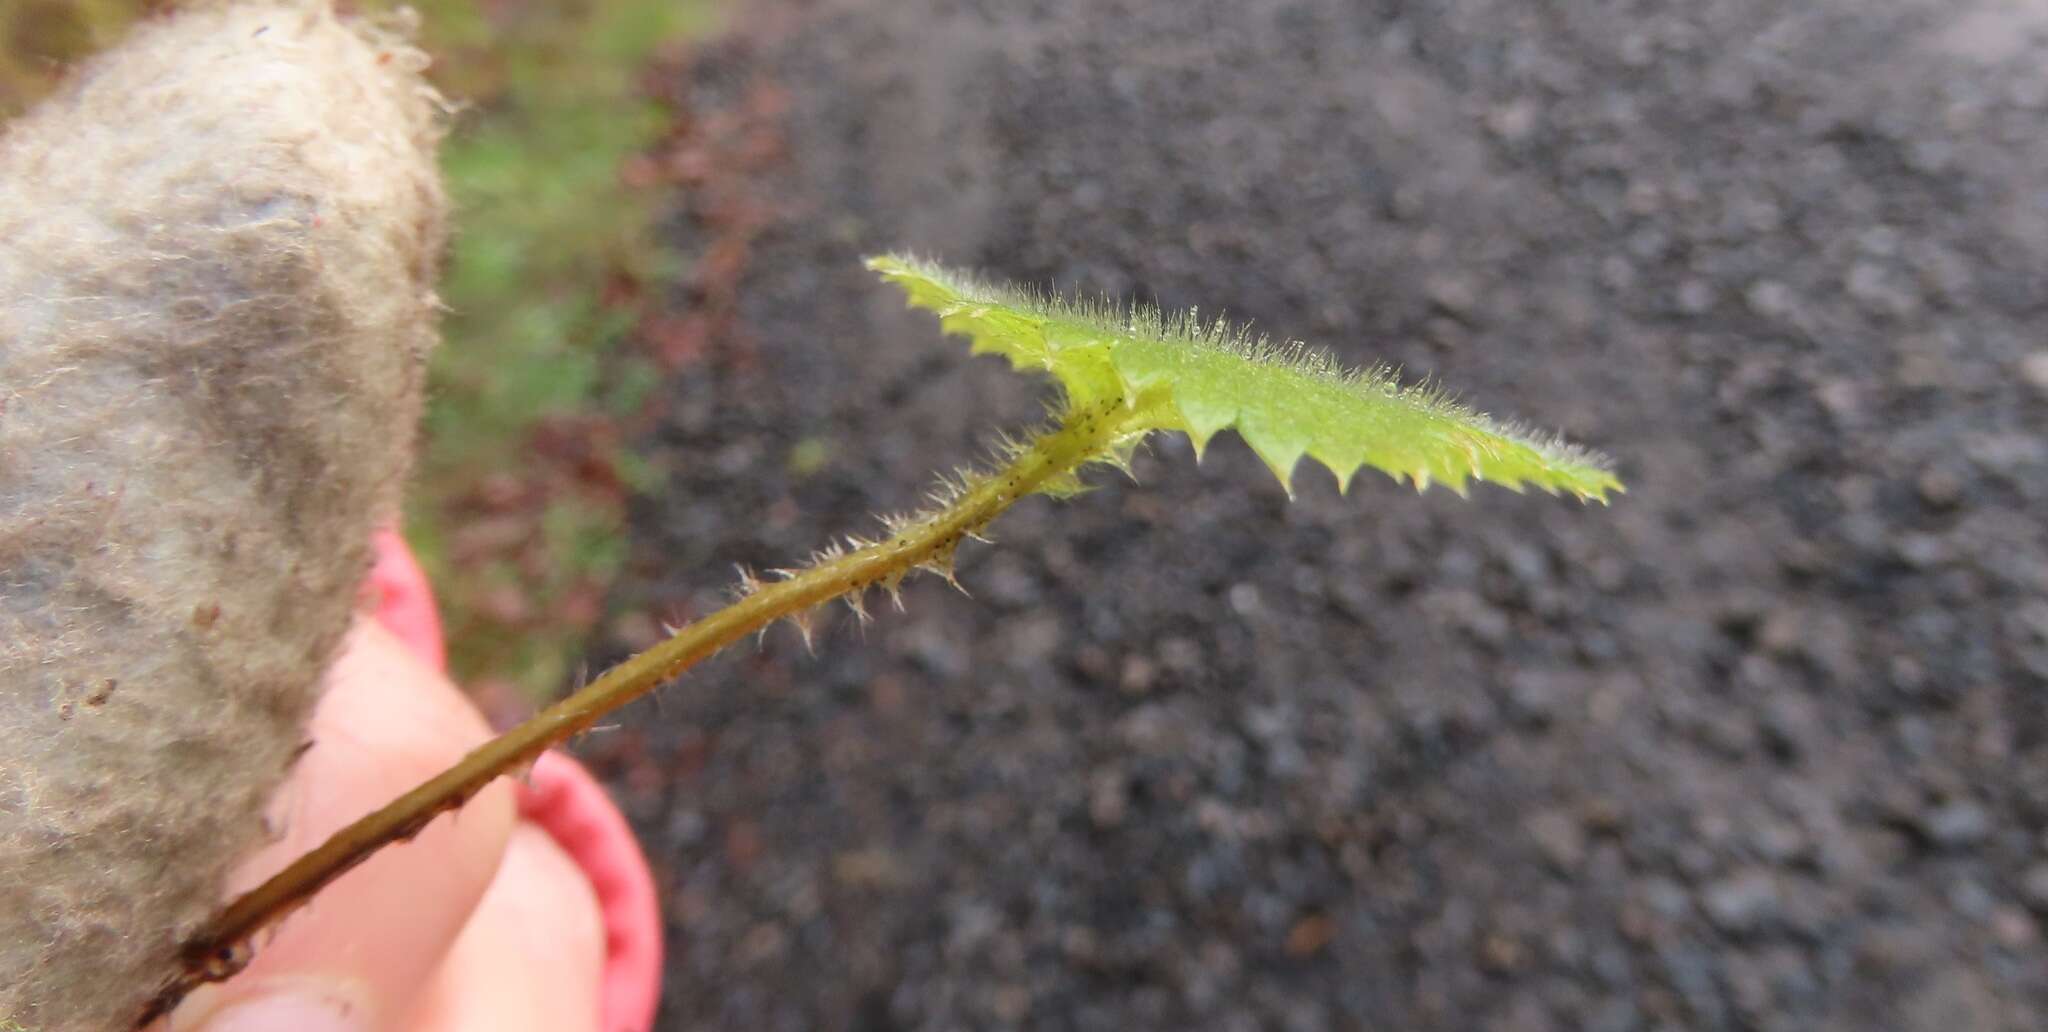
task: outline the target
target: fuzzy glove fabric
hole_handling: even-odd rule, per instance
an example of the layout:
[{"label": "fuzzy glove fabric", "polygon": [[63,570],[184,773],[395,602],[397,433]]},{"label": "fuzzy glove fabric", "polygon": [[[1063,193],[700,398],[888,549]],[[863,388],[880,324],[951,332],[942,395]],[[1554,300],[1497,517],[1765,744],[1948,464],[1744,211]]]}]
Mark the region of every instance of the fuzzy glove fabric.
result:
[{"label": "fuzzy glove fabric", "polygon": [[126,1028],[176,963],[176,946],[220,908],[224,873],[265,837],[264,804],[302,746],[302,728],[368,568],[370,528],[393,513],[411,452],[438,305],[432,289],[446,216],[434,160],[442,107],[418,76],[425,59],[389,32],[338,19],[323,1],[208,3],[144,25],[125,44],[76,71],[67,89],[0,136],[0,1027],[79,1032]]}]

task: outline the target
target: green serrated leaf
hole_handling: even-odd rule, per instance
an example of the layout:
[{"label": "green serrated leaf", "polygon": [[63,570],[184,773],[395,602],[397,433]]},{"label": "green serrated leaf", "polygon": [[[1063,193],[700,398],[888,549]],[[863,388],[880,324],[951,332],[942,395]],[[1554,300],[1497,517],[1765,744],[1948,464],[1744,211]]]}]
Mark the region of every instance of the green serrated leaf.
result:
[{"label": "green serrated leaf", "polygon": [[912,305],[938,313],[943,329],[971,338],[974,353],[1002,354],[1019,370],[1043,371],[1059,381],[1072,406],[1116,402],[1157,415],[1140,428],[1185,431],[1199,452],[1219,429],[1234,428],[1291,492],[1292,471],[1304,454],[1327,466],[1345,488],[1360,466],[1369,466],[1420,488],[1440,482],[1463,495],[1470,480],[1490,481],[1520,491],[1524,485],[1599,501],[1624,489],[1605,457],[1545,435],[1494,421],[1427,385],[1405,387],[1389,369],[1352,370],[1301,344],[1275,344],[1218,321],[1204,326],[1193,315],[1167,316],[1153,309],[1088,300],[1074,301],[998,286],[913,258],[893,255],[868,259],[868,267],[904,289]]}]

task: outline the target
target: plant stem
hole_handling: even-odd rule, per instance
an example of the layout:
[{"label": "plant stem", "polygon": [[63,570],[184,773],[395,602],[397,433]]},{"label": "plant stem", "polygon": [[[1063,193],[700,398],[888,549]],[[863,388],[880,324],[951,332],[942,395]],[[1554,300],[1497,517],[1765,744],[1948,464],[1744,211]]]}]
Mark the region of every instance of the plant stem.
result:
[{"label": "plant stem", "polygon": [[495,778],[528,765],[547,749],[584,730],[606,714],[656,688],[727,645],[784,618],[799,618],[817,605],[879,585],[893,592],[904,575],[919,567],[948,571],[954,549],[963,537],[975,534],[1011,505],[1091,461],[1106,458],[1115,445],[1142,431],[1146,412],[1118,403],[1066,412],[1060,425],[1021,447],[1003,469],[977,477],[943,507],[897,526],[890,537],[820,561],[780,581],[748,584],[749,594],[731,605],[675,631],[669,638],[611,669],[590,684],[468,754],[454,766],[338,832],[261,885],[232,901],[205,929],[181,947],[185,971],[160,989],[140,1024],[166,1013],[193,988],[232,976],[248,963],[250,939],[309,900],[315,893],[389,844],[411,839],[438,815],[461,806]]}]

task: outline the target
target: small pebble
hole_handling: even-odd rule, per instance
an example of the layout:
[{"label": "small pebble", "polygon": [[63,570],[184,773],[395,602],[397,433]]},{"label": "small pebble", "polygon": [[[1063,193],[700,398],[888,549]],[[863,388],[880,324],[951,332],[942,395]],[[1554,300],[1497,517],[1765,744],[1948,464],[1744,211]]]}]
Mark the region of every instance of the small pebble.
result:
[{"label": "small pebble", "polygon": [[1708,886],[1701,894],[1701,904],[1708,917],[1716,927],[1729,934],[1744,935],[1752,934],[1777,921],[1781,915],[1782,901],[1776,882],[1767,872],[1751,871],[1735,875]]},{"label": "small pebble", "polygon": [[1990,837],[1992,830],[1991,814],[1981,805],[1969,800],[1955,800],[1922,814],[1918,822],[1918,829],[1932,844],[1945,849],[1961,849],[1980,844]]},{"label": "small pebble", "polygon": [[2039,912],[2048,914],[2048,861],[2030,866],[2023,875],[2021,881],[2021,897],[2026,904]]},{"label": "small pebble", "polygon": [[1557,810],[1547,810],[1531,816],[1525,823],[1526,830],[1547,861],[1561,874],[1568,874],[1576,870],[1584,860],[1586,848],[1585,835],[1580,823],[1567,813]]},{"label": "small pebble", "polygon": [[2034,351],[2021,360],[2020,367],[2022,377],[2030,386],[2044,393],[2048,393],[2048,349]]}]

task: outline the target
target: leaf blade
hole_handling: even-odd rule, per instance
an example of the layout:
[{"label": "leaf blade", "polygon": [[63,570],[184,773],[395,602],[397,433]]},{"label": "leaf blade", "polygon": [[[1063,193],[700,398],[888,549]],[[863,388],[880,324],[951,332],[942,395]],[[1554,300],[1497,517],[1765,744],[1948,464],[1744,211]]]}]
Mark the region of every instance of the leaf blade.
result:
[{"label": "leaf blade", "polygon": [[970,337],[975,351],[1004,354],[1017,367],[1053,375],[1075,402],[1162,400],[1155,428],[1185,431],[1200,451],[1220,429],[1235,428],[1291,493],[1291,472],[1303,454],[1328,467],[1345,488],[1362,465],[1422,488],[1438,482],[1463,495],[1473,479],[1521,490],[1527,486],[1605,503],[1610,492],[1625,491],[1606,458],[1556,438],[1492,420],[1427,385],[1404,385],[1385,367],[1357,372],[1299,344],[1278,345],[1217,323],[1087,300],[1068,300],[1002,287],[916,259],[893,255],[869,259],[869,267],[905,289],[911,305],[940,313],[944,329]]}]

